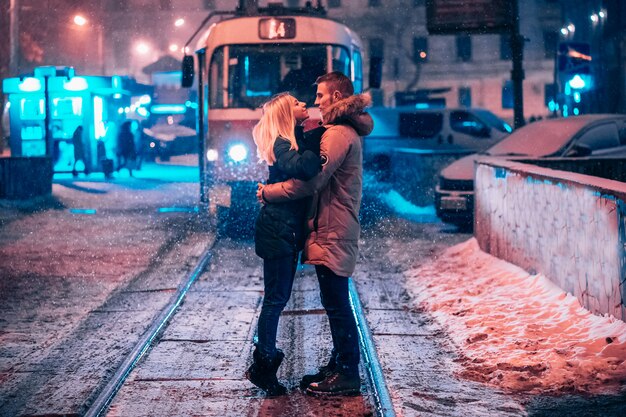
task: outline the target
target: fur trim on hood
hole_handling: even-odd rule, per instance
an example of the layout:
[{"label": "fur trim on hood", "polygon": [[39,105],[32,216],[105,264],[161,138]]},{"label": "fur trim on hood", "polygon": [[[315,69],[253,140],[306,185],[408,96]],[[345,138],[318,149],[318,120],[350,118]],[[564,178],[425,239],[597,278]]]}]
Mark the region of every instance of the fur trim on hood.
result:
[{"label": "fur trim on hood", "polygon": [[372,132],[373,126],[373,120],[364,110],[371,105],[372,101],[371,97],[366,94],[357,94],[341,100],[331,105],[323,116],[323,124],[349,124],[355,129],[360,136],[364,136]]}]

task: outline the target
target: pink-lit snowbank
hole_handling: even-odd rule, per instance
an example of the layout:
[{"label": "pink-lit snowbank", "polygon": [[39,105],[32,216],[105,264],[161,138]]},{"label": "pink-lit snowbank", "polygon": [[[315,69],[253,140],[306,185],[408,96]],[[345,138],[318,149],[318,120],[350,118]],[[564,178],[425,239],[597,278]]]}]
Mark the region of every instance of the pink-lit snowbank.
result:
[{"label": "pink-lit snowbank", "polygon": [[595,316],[581,306],[576,298],[562,291],[542,275],[530,275],[520,268],[481,251],[473,238],[443,252],[438,258],[407,273],[408,288],[419,306],[430,312],[447,330],[460,351],[461,375],[466,378],[492,384],[509,391],[533,393],[594,392],[615,392],[626,387],[626,323],[612,317]]}]

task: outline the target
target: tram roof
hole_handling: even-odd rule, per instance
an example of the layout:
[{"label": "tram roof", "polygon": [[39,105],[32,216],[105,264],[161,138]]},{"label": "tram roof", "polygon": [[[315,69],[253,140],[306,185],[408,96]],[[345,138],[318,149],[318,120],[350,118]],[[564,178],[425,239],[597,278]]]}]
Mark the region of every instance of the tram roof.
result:
[{"label": "tram roof", "polygon": [[259,15],[254,16],[236,17],[213,23],[204,33],[196,45],[196,50],[211,49],[224,45],[239,44],[255,44],[304,43],[348,45],[352,44],[362,47],[359,36],[342,23],[327,18],[311,16],[293,15],[280,15],[280,19],[289,18],[294,19],[296,23],[295,37],[287,39],[262,39],[259,35],[259,20],[273,18],[277,16]]}]

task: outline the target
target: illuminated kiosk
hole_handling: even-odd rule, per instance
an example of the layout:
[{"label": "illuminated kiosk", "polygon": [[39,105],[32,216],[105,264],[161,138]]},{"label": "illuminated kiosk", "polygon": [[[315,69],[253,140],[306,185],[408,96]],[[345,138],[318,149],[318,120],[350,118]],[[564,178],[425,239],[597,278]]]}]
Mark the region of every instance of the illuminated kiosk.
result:
[{"label": "illuminated kiosk", "polygon": [[115,154],[117,133],[120,125],[127,119],[141,119],[149,116],[146,107],[151,103],[152,87],[137,83],[133,78],[118,76],[76,76],[73,68],[48,66],[35,68],[33,73],[3,80],[3,91],[8,97],[10,128],[10,139],[9,144],[12,157],[28,157],[51,156],[54,172],[71,172],[75,169],[73,136],[78,126],[83,126],[82,139],[84,151],[84,167],[79,166],[85,173],[102,171],[101,161],[105,159],[114,159]]}]

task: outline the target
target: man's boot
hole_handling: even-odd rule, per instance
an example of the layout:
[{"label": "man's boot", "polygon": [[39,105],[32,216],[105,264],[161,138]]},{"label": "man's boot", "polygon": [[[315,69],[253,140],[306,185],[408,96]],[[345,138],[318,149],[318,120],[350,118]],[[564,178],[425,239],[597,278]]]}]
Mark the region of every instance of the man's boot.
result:
[{"label": "man's boot", "polygon": [[310,395],[321,396],[333,396],[337,395],[352,396],[360,394],[360,378],[358,374],[354,375],[348,375],[337,372],[333,372],[333,373],[320,382],[313,382],[307,387],[305,392]]},{"label": "man's boot", "polygon": [[258,349],[255,348],[253,355],[253,362],[246,372],[245,377],[255,385],[265,391],[268,396],[277,396],[285,394],[287,391],[286,387],[279,382],[276,376],[277,371],[283,360],[284,354],[281,350],[277,350],[277,353],[275,357],[271,359],[263,358]]},{"label": "man's boot", "polygon": [[334,353],[329,360],[328,364],[319,368],[317,374],[308,374],[303,376],[301,380],[299,385],[300,389],[304,390],[312,383],[317,382],[321,382],[333,373],[335,369],[336,365],[336,358]]}]

